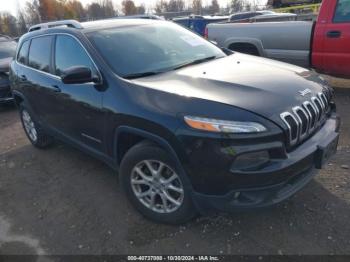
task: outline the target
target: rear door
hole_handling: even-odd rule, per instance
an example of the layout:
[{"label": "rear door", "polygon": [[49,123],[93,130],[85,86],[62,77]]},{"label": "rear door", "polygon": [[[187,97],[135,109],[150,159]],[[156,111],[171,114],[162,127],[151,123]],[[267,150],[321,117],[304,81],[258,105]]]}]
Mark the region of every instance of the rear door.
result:
[{"label": "rear door", "polygon": [[22,44],[23,52],[29,46],[29,52],[28,57],[19,58],[18,63],[22,64],[18,72],[20,84],[25,95],[34,114],[38,121],[42,122],[46,127],[47,123],[47,118],[50,114],[54,104],[51,99],[51,95],[54,91],[53,86],[53,81],[55,77],[51,73],[52,69],[51,64],[51,49],[53,36],[49,35],[36,37],[29,41]]},{"label": "rear door", "polygon": [[330,6],[329,10],[333,10],[332,14],[324,25],[323,36],[322,66],[323,71],[330,74],[342,76],[346,76],[350,77],[350,0],[338,0],[330,3],[334,6]]}]

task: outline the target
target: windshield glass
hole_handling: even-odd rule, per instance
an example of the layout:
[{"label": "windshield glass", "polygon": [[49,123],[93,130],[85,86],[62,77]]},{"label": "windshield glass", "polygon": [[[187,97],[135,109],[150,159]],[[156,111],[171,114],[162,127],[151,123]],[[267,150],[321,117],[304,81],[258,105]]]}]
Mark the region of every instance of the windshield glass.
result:
[{"label": "windshield glass", "polygon": [[16,43],[12,41],[0,41],[0,59],[12,57],[14,57],[16,49]]},{"label": "windshield glass", "polygon": [[226,56],[219,48],[205,40],[199,36],[177,25],[170,22],[163,22],[138,26],[124,27],[108,29],[93,32],[88,34],[88,37],[92,43],[111,67],[115,73],[122,77],[152,72],[163,72],[168,71],[197,60],[203,59],[204,63],[206,58],[217,58]]}]

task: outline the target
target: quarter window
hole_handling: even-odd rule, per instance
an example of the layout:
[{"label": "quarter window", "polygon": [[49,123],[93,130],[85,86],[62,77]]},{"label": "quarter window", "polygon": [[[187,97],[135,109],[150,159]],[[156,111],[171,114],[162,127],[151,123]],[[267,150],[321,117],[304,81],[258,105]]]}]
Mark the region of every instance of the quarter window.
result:
[{"label": "quarter window", "polygon": [[92,61],[83,48],[75,39],[69,36],[63,35],[58,35],[56,39],[55,58],[55,74],[60,77],[64,71],[69,68],[73,66],[84,66],[89,68],[95,73],[94,67]]},{"label": "quarter window", "polygon": [[23,43],[18,54],[17,61],[25,65],[27,64],[27,59],[28,55],[29,45],[30,41],[27,41]]},{"label": "quarter window", "polygon": [[42,36],[44,37],[32,38],[29,53],[29,66],[36,69],[46,72],[50,72],[50,65],[51,49],[52,37],[50,36]]},{"label": "quarter window", "polygon": [[338,0],[336,9],[333,22],[334,21],[336,23],[345,23],[350,22],[350,1],[348,0]]}]

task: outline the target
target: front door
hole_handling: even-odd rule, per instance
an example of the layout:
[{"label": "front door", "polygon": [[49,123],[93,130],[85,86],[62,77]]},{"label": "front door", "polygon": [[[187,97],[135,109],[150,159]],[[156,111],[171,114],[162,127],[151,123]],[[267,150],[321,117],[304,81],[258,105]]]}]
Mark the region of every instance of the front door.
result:
[{"label": "front door", "polygon": [[99,151],[103,151],[103,136],[104,116],[102,108],[102,103],[103,93],[98,85],[92,82],[81,84],[64,84],[61,80],[62,73],[67,69],[73,66],[82,66],[89,67],[93,73],[99,76],[102,81],[98,70],[87,52],[79,40],[69,35],[59,34],[55,36],[54,53],[53,72],[57,77],[54,85],[57,90],[55,95],[56,105],[56,113],[48,122],[52,122],[59,132],[78,143],[88,146],[93,149]]},{"label": "front door", "polygon": [[335,11],[332,15],[330,20],[325,24],[324,31],[324,47],[323,66],[326,73],[337,75],[350,77],[350,0],[339,0],[335,2]]}]

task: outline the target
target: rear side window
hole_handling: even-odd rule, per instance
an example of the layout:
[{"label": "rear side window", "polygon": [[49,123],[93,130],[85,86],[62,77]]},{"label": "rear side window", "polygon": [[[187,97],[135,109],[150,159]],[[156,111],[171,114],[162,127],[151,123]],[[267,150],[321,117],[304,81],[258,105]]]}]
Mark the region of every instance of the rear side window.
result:
[{"label": "rear side window", "polygon": [[29,45],[30,41],[25,41],[22,45],[18,54],[17,59],[18,62],[23,64],[26,65],[27,63],[27,59],[28,55]]},{"label": "rear side window", "polygon": [[69,36],[65,35],[58,35],[56,39],[55,52],[55,74],[60,77],[64,71],[70,67],[75,66],[84,66],[90,68],[93,73],[96,73],[96,71],[90,58],[87,54],[83,47],[73,38]]},{"label": "rear side window", "polygon": [[36,69],[46,72],[50,72],[50,67],[51,49],[52,37],[50,36],[42,36],[44,37],[32,38],[29,53],[29,66]]},{"label": "rear side window", "polygon": [[336,23],[349,23],[350,21],[350,1],[348,0],[338,0],[334,17],[333,21]]}]

